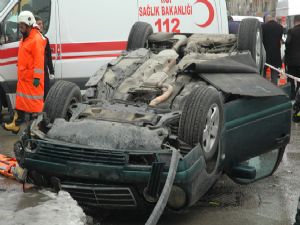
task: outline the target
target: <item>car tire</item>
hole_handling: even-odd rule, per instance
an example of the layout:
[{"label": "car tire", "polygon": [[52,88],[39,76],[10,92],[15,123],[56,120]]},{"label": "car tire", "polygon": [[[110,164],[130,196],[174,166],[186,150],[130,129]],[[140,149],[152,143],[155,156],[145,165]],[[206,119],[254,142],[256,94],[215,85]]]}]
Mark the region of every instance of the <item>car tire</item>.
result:
[{"label": "car tire", "polygon": [[262,34],[262,30],[260,22],[257,19],[249,18],[241,21],[239,28],[238,34],[237,47],[239,51],[250,51],[252,57],[256,64],[258,69],[261,70],[263,66],[262,67],[263,59],[263,49]]},{"label": "car tire", "polygon": [[63,118],[67,120],[70,119],[69,110],[70,106],[75,103],[80,102],[82,99],[80,88],[75,84],[71,82],[60,80],[55,83],[50,89],[44,104],[44,112],[46,112],[48,119],[52,122],[57,118]]},{"label": "car tire", "polygon": [[[223,126],[223,101],[221,95],[214,87],[205,85],[201,85],[191,92],[188,99],[185,104],[182,113],[179,125],[179,138],[191,146],[195,146],[200,143],[203,150],[204,157],[207,162],[215,157],[219,144],[220,137]],[[207,137],[206,139],[204,135]]]},{"label": "car tire", "polygon": [[147,46],[148,37],[153,33],[153,29],[151,25],[147,23],[138,21],[140,22],[136,22],[132,27],[128,38],[127,49],[127,51],[132,51],[141,48],[146,48]]}]

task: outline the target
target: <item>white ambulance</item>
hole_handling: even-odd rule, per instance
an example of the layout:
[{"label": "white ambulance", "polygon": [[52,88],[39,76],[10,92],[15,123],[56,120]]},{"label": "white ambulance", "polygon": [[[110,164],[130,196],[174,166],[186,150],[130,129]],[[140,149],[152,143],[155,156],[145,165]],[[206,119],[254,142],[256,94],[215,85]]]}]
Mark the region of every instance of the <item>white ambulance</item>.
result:
[{"label": "white ambulance", "polygon": [[17,73],[17,65],[18,42],[20,38],[17,21],[18,14],[24,10],[29,10],[43,19],[45,26],[46,36],[50,39],[56,79],[72,80],[82,88],[89,77],[103,64],[120,55],[122,51],[126,50],[129,33],[133,24],[137,21],[143,21],[151,24],[155,32],[194,33],[228,33],[227,13],[225,0],[106,0],[0,0],[0,111],[3,106],[12,109],[14,105],[14,94],[16,89]]}]

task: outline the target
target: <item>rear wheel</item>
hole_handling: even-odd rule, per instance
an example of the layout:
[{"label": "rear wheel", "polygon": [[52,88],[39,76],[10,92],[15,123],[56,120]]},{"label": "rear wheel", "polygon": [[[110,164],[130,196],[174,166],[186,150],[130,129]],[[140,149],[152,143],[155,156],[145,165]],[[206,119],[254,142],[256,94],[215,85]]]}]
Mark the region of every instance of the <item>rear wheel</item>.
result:
[{"label": "rear wheel", "polygon": [[256,64],[258,69],[261,70],[263,67],[263,51],[262,34],[262,30],[260,22],[256,19],[248,18],[250,19],[243,19],[241,23],[239,28],[238,37],[238,50],[243,51],[250,51],[252,57]]},{"label": "rear wheel", "polygon": [[151,34],[153,33],[153,29],[151,25],[147,23],[138,21],[140,22],[136,22],[131,29],[130,33],[128,38],[127,51],[132,51],[141,48],[147,48],[148,39]]},{"label": "rear wheel", "polygon": [[79,88],[76,84],[69,82],[60,80],[55,83],[50,89],[44,104],[44,112],[46,112],[47,116],[50,120],[50,122],[52,122],[57,118],[63,118],[67,120],[71,118],[71,114],[70,107],[71,105],[81,101],[82,100],[81,93]]},{"label": "rear wheel", "polygon": [[[184,107],[180,121],[179,130],[179,138],[188,144],[192,146],[201,145],[206,162],[209,167],[211,167],[211,162],[217,161],[219,152],[219,147],[220,137],[223,126],[223,105],[222,98],[219,92],[214,88],[210,86],[201,85],[191,93]],[[214,170],[214,168],[210,168],[208,172]]]}]

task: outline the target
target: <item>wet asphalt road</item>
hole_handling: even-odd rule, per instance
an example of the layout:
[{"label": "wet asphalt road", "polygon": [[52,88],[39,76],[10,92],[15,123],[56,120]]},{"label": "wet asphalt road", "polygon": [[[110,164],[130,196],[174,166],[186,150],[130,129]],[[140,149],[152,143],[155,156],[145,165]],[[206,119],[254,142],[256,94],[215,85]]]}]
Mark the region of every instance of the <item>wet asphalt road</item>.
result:
[{"label": "wet asphalt road", "polygon": [[[168,212],[164,214],[159,223],[163,225],[235,225],[293,225],[298,196],[300,195],[300,124],[298,125],[293,125],[293,135],[282,162],[278,170],[273,176],[248,186],[241,186],[234,183],[224,175],[206,197],[194,206],[182,213],[172,213]],[[14,181],[0,177],[0,225],[19,225],[24,224],[63,225],[80,225],[92,220],[84,215],[82,211],[70,197],[67,193],[61,193],[58,196],[45,190],[39,191],[33,189],[23,194],[21,185]],[[99,219],[88,223],[91,224],[112,225],[143,224],[148,217],[144,216],[131,215],[127,213],[110,214],[112,215],[99,213]],[[6,132],[0,128],[0,154],[13,155],[12,151],[13,143],[17,140],[16,136]]]}]

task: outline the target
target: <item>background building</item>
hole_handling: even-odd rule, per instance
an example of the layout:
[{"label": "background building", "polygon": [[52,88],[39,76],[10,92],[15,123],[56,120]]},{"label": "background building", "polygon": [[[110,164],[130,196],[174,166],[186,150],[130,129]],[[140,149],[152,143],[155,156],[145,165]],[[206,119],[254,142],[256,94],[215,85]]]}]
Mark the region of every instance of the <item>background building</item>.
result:
[{"label": "background building", "polygon": [[231,15],[238,15],[245,16],[249,15],[256,16],[262,16],[267,12],[269,12],[275,15],[277,3],[277,0],[226,0],[228,12]]}]

